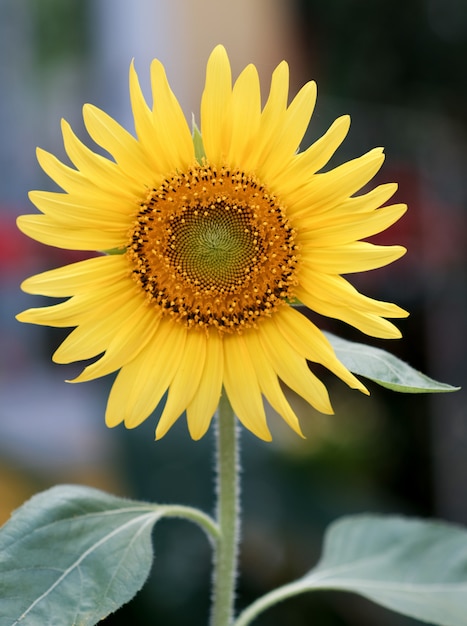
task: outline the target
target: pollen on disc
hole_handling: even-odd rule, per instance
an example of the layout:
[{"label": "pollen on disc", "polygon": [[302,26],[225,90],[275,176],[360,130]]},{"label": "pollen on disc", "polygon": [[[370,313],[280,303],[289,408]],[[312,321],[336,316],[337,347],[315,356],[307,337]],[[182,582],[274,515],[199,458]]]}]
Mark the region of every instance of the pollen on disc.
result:
[{"label": "pollen on disc", "polygon": [[128,252],[134,279],[145,292],[149,300],[166,314],[191,327],[215,328],[220,332],[236,332],[257,324],[261,317],[270,315],[293,294],[297,256],[294,231],[289,224],[282,206],[253,175],[227,168],[216,168],[206,164],[195,166],[187,171],[167,178],[158,188],[151,191],[140,209],[132,231]]}]

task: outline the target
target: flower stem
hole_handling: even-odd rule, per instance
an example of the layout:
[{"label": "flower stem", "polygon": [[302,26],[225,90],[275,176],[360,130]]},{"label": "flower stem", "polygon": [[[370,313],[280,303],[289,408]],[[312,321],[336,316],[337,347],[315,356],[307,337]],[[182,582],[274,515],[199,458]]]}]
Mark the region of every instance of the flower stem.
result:
[{"label": "flower stem", "polygon": [[216,543],[213,583],[213,604],[211,618],[211,626],[230,626],[233,620],[234,612],[235,586],[236,581],[239,533],[239,491],[238,432],[234,414],[228,399],[224,393],[221,398],[218,411],[217,430],[217,456],[216,460],[217,478],[217,521],[220,531],[220,535]]}]

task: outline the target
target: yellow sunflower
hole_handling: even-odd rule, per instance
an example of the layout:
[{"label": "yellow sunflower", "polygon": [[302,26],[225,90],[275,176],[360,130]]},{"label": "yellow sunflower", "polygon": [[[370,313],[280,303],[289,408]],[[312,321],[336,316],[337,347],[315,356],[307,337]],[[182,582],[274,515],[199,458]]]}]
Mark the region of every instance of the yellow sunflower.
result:
[{"label": "yellow sunflower", "polygon": [[206,433],[223,391],[243,425],[263,440],[271,440],[262,397],[301,435],[300,424],[285,396],[280,380],[321,412],[333,413],[325,385],[310,371],[307,361],[321,363],[351,387],[366,392],[365,387],[341,364],[323,333],[290,303],[298,300],[315,312],[344,321],[370,335],[385,338],[399,337],[399,331],[386,318],[406,317],[406,312],[394,304],[377,301],[360,294],[341,274],[371,270],[394,261],[406,252],[401,246],[379,246],[360,240],[388,228],[407,210],[403,204],[380,207],[395,193],[396,184],[384,184],[362,195],[354,195],[376,174],[383,162],[383,150],[378,148],[327,172],[319,173],[348,133],[349,116],[339,117],[319,140],[303,152],[297,152],[315,105],[316,85],[308,82],[288,105],[288,65],[283,61],[274,71],[267,101],[262,109],[257,68],[248,64],[232,87],[230,64],[225,49],[218,45],[209,57],[201,105],[200,128],[192,133],[158,59],[151,63],[152,108],[145,102],[135,70],[130,68],[130,94],[135,127],[134,137],[100,109],[88,104],[82,110],[88,134],[113,157],[108,159],[88,149],[64,121],[62,127],[65,149],[74,167],[67,166],[43,150],[37,150],[41,167],[65,192],[32,191],[29,197],[42,214],[20,216],[18,227],[30,237],[48,245],[75,250],[114,251],[34,276],[21,284],[25,292],[69,299],[57,305],[26,310],[17,317],[20,321],[58,327],[75,327],[52,357],[58,364],[96,358],[73,382],[88,381],[119,370],[108,399],[106,424],[136,427],[150,415],[168,391],[155,438],[161,438],[185,410],[190,434],[196,440]]}]

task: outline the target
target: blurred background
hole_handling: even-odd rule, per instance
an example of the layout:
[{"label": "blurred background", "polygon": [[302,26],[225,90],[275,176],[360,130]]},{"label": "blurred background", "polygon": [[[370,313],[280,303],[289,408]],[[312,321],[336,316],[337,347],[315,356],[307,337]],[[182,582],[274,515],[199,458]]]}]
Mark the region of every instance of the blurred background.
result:
[{"label": "blurred background", "polygon": [[[235,76],[249,61],[257,64],[265,94],[273,68],[284,58],[290,62],[292,95],[310,78],[318,81],[318,104],[303,148],[321,134],[341,113],[353,116],[350,135],[331,164],[335,165],[377,146],[386,146],[386,164],[375,182],[399,181],[397,200],[410,204],[408,216],[376,240],[407,245],[409,253],[395,265],[352,278],[354,284],[372,297],[392,300],[411,311],[409,319],[398,322],[404,337],[383,346],[438,380],[465,387],[467,294],[466,215],[467,5],[461,0],[328,0],[31,0],[0,0],[0,522],[33,493],[59,482],[80,482],[132,497],[193,505],[212,511],[213,432],[198,443],[190,441],[183,418],[161,442],[152,441],[157,414],[135,431],[105,429],[103,415],[111,378],[75,386],[63,383],[79,371],[78,366],[55,366],[49,357],[64,337],[62,331],[18,324],[13,315],[25,308],[51,302],[21,293],[19,283],[28,275],[79,259],[79,255],[35,244],[16,231],[15,216],[33,210],[26,197],[29,189],[54,189],[35,161],[36,144],[64,158],[59,121],[63,115],[86,142],[80,111],[84,102],[93,102],[132,130],[127,81],[132,57],[147,90],[150,60],[156,56],[165,64],[170,82],[187,115],[198,114],[207,56],[217,42],[227,46]],[[242,431],[244,524],[238,597],[239,609],[273,587],[303,575],[318,559],[324,527],[341,515],[366,511],[420,515],[467,524],[467,424],[465,391],[441,396],[401,396],[371,386],[370,400],[327,376],[336,415],[320,416],[293,397],[307,440],[301,441],[271,414],[274,442],[268,445]],[[155,536],[156,561],[150,580],[134,601],[106,620],[109,625],[156,622],[167,626],[207,624],[211,549],[198,529],[183,521],[159,522]],[[258,626],[318,624],[322,626],[411,625],[416,621],[398,617],[362,599],[341,593],[318,593],[287,601],[257,619]],[[378,344],[337,323],[323,321],[323,326],[348,338]]]}]

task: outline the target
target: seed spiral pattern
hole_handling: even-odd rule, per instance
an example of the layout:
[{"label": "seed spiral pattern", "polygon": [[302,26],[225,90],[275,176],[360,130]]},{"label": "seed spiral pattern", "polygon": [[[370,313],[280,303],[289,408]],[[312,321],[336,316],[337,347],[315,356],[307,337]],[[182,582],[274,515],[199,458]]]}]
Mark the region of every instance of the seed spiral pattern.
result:
[{"label": "seed spiral pattern", "polygon": [[293,288],[296,283],[297,248],[294,231],[277,199],[255,177],[240,170],[203,164],[166,178],[158,188],[152,189],[141,206],[130,234],[131,238],[127,252],[132,268],[133,278],[146,293],[149,300],[167,314],[191,327],[215,328],[220,332],[237,332],[255,325],[264,316],[268,316],[293,295]]}]

